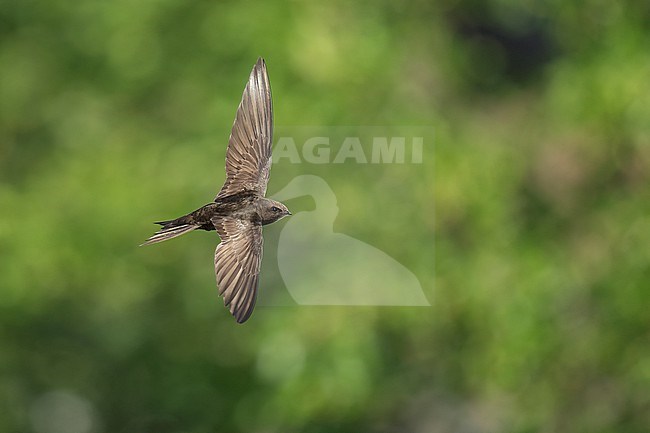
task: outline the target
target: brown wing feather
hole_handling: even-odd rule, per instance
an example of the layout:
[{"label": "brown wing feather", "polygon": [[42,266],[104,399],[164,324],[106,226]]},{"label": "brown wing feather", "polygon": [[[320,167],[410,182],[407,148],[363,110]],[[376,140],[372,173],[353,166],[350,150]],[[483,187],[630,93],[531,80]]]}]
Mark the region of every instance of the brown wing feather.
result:
[{"label": "brown wing feather", "polygon": [[251,73],[240,102],[229,140],[226,156],[226,171],[227,177],[222,188],[216,198],[228,196],[244,190],[256,191],[261,196],[265,195],[270,172],[272,145],[273,122],[271,93],[269,80],[264,60],[259,58]]},{"label": "brown wing feather", "polygon": [[251,315],[255,305],[257,295],[258,279],[261,265],[263,241],[261,225],[246,221],[230,218],[216,218],[212,221],[222,241],[217,247],[215,253],[215,271],[219,293],[224,299],[224,303],[239,323],[245,322]]}]

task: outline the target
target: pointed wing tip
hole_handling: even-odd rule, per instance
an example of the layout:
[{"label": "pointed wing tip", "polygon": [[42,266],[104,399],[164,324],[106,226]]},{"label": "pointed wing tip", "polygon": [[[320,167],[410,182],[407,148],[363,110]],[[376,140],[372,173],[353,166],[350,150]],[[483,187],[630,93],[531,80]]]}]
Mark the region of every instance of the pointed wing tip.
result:
[{"label": "pointed wing tip", "polygon": [[247,296],[243,303],[238,303],[238,305],[231,305],[229,309],[232,315],[239,324],[243,324],[245,322],[251,317],[253,312],[255,308],[257,292],[257,283],[255,282],[255,286],[253,290],[248,294],[252,296],[252,299]]},{"label": "pointed wing tip", "polygon": [[234,303],[231,302],[225,303],[226,306],[238,324],[242,324],[248,320],[252,315],[256,302],[256,294],[257,288],[255,287],[249,294],[253,296],[252,302],[247,295],[242,304],[241,299]]},{"label": "pointed wing tip", "polygon": [[249,305],[244,308],[239,310],[235,309],[231,313],[235,319],[238,324],[242,324],[246,322],[252,315],[254,308],[254,303],[252,308],[250,305]]},{"label": "pointed wing tip", "polygon": [[263,72],[267,71],[266,70],[266,64],[264,58],[260,56],[255,64],[253,69],[255,70],[259,70]]},{"label": "pointed wing tip", "polygon": [[252,315],[254,309],[249,306],[243,309],[241,305],[237,306],[232,304],[232,300],[227,301],[224,297],[224,305],[229,311],[238,324],[242,324],[246,322]]},{"label": "pointed wing tip", "polygon": [[236,321],[236,323],[240,324],[244,324],[250,317],[250,315],[249,315],[245,317],[241,317],[239,318],[235,317]]}]

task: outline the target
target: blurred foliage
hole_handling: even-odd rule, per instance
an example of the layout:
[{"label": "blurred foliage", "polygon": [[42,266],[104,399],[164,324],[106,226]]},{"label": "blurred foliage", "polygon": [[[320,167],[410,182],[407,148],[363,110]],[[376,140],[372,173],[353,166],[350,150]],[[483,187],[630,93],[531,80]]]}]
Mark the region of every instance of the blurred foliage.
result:
[{"label": "blurred foliage", "polygon": [[[449,432],[549,431],[646,432],[650,423],[650,205],[648,190],[650,167],[650,12],[647,2],[532,2],[459,0],[438,2],[165,1],[6,1],[0,1],[0,432]],[[417,275],[433,305],[429,308],[315,307],[259,307],[245,326],[236,325],[216,295],[211,264],[216,235],[201,233],[152,248],[135,248],[153,230],[152,221],[182,214],[210,201],[222,181],[225,144],[247,74],[259,54],[269,64],[277,125],[432,125],[436,131],[436,149],[426,148],[422,165],[363,166],[357,170],[331,165],[317,167],[337,193],[340,211],[335,229],[387,251]],[[314,165],[275,166],[268,191],[275,192],[297,174],[314,172]],[[281,284],[270,258],[277,224],[267,229],[266,284]],[[373,272],[360,262],[359,272]]]}]

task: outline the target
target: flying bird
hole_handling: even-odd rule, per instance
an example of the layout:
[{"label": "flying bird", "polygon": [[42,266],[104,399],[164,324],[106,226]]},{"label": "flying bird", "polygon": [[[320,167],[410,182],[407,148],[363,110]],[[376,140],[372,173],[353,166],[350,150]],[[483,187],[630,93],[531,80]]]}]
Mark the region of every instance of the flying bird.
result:
[{"label": "flying bird", "polygon": [[220,296],[224,297],[224,303],[239,324],[244,322],[251,316],[256,301],[263,248],[262,226],[275,222],[291,213],[283,203],[265,198],[271,164],[273,121],[271,91],[265,61],[260,57],[253,68],[243,93],[229,139],[226,154],[226,180],[214,201],[186,215],[172,220],[156,222],[163,227],[141,245],[146,245],[168,240],[197,229],[209,231],[216,230],[221,240],[215,251],[214,262],[216,278]]}]

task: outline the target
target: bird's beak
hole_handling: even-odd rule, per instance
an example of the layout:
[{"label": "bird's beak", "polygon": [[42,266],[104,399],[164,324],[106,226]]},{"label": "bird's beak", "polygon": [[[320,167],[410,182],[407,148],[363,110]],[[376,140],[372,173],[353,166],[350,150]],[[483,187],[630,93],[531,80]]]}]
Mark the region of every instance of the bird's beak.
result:
[{"label": "bird's beak", "polygon": [[291,212],[287,210],[288,217],[289,216],[293,215],[292,214]]}]

